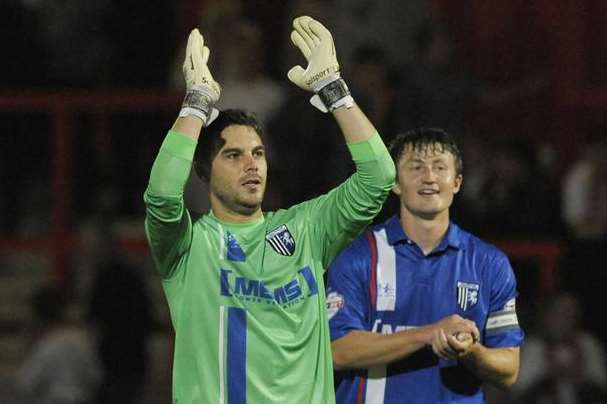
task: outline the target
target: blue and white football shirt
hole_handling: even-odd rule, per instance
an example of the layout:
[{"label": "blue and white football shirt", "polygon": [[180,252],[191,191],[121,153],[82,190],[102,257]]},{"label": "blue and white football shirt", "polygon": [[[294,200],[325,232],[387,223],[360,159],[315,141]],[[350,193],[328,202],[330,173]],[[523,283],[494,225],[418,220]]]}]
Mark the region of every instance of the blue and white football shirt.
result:
[{"label": "blue and white football shirt", "polygon": [[[481,332],[481,343],[490,348],[519,346],[525,336],[518,323],[515,306],[517,293],[515,276],[506,255],[495,247],[481,240],[451,223],[443,241],[427,256],[404,232],[397,217],[393,217],[381,225],[375,226],[358,238],[335,259],[328,273],[327,304],[332,341],[355,329],[388,334],[433,323],[454,313],[474,321]],[[345,371],[337,392],[337,403],[375,403],[379,404],[406,403],[410,404],[447,403],[484,403],[481,381],[456,360],[442,360],[435,356],[431,349],[423,349],[400,361],[367,369]]]}]

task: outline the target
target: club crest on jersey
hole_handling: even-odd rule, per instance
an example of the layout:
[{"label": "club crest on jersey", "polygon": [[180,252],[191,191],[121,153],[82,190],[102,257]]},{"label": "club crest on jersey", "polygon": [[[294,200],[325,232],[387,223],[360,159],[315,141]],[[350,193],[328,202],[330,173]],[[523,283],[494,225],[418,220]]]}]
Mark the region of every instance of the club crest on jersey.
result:
[{"label": "club crest on jersey", "polygon": [[480,285],[475,283],[462,282],[458,281],[457,284],[457,302],[459,307],[464,311],[470,309],[476,305],[478,301],[479,296],[478,296]]},{"label": "club crest on jersey", "polygon": [[282,225],[277,228],[266,234],[266,239],[275,251],[279,254],[286,256],[292,256],[295,250],[295,241],[293,237],[289,231],[286,225]]}]

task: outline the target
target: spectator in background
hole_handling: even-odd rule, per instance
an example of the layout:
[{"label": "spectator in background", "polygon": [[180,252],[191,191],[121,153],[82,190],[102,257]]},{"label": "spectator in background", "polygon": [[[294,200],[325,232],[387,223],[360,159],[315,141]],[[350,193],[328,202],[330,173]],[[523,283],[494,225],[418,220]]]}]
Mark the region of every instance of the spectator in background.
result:
[{"label": "spectator in background", "polygon": [[387,54],[378,44],[369,42],[361,45],[353,51],[352,64],[346,72],[352,79],[351,90],[368,113],[369,117],[375,122],[379,132],[383,135],[386,142],[391,139],[386,137],[397,132],[397,119],[395,106],[396,98],[396,93],[394,84],[398,81],[392,64]]},{"label": "spectator in background", "polygon": [[31,302],[34,316],[39,322],[39,332],[35,339],[34,344],[17,374],[17,385],[22,395],[20,403],[45,404],[82,404],[91,402],[101,379],[102,371],[90,337],[79,327],[68,320],[68,300],[65,295],[66,291],[53,286],[45,286],[35,292]]},{"label": "spectator in background", "polygon": [[328,2],[331,8],[329,13],[335,21],[336,33],[338,37],[349,38],[343,43],[344,66],[349,66],[356,57],[357,50],[363,45],[371,42],[377,44],[380,51],[396,64],[403,65],[414,61],[414,34],[419,30],[431,15],[431,2],[427,0],[333,0]]},{"label": "spectator in background", "polygon": [[[40,72],[39,83],[51,88],[150,87],[160,86],[168,68],[165,61],[171,59],[174,28],[172,24],[174,7],[169,0],[151,0],[144,3],[131,0],[105,0],[91,1],[69,0],[56,1],[46,0],[22,0],[28,13],[32,14],[39,31],[41,52],[35,54],[42,68]],[[149,54],[155,55],[154,63],[150,63]],[[29,68],[26,63],[22,63],[19,68]]]},{"label": "spectator in background", "polygon": [[[288,159],[274,159],[271,167],[274,184],[278,184],[282,206],[291,206],[302,201],[318,196],[320,190],[333,188],[346,179],[355,170],[347,148],[341,140],[341,134],[336,125],[310,107],[309,97],[302,97],[301,89],[287,85],[284,103],[270,119],[267,125],[268,138],[272,140],[274,155],[279,156],[289,155]],[[291,21],[293,16],[306,15],[327,21],[327,25],[333,25],[333,16],[330,12],[331,2],[319,0],[296,0],[288,4],[285,21]],[[293,47],[288,38],[292,28],[290,24],[285,27],[283,53],[285,67],[303,62],[299,51]],[[348,74],[343,73],[343,77],[347,78]],[[341,41],[336,45],[341,47]],[[345,63],[340,65],[345,69]]]},{"label": "spectator in background", "polygon": [[607,161],[605,157],[607,153],[607,138],[603,130],[586,141],[580,157],[566,173],[563,180],[562,199],[562,216],[572,237],[578,240],[593,241],[604,241],[607,237],[607,187],[605,180],[607,176]]},{"label": "spectator in background", "polygon": [[115,257],[100,264],[93,285],[88,317],[98,326],[98,352],[103,366],[104,376],[98,396],[98,403],[114,403],[129,404],[142,403],[142,395],[148,368],[148,357],[147,342],[154,325],[151,302],[143,280],[137,269],[129,265],[124,261]]},{"label": "spectator in background", "polygon": [[562,215],[569,232],[568,244],[561,266],[561,283],[567,285],[581,297],[584,307],[583,320],[586,327],[594,332],[601,340],[603,345],[607,344],[607,324],[604,320],[607,316],[607,306],[604,301],[604,296],[599,293],[587,293],[588,285],[605,285],[607,281],[607,272],[602,269],[607,245],[607,186],[605,179],[607,175],[607,163],[605,159],[607,152],[607,142],[604,131],[598,131],[588,138],[579,158],[564,176],[562,192]]},{"label": "spectator in background", "polygon": [[[349,158],[347,147],[340,140],[338,127],[310,107],[309,97],[302,97],[301,90],[292,87],[287,93],[287,98],[283,105],[269,122],[267,131],[272,141],[275,155],[280,156],[288,155],[289,159],[275,159],[270,167],[274,180],[278,183],[281,203],[282,206],[290,206],[300,201],[310,199],[319,195],[319,190],[335,187],[349,176],[354,170],[354,166]],[[291,111],[298,111],[294,115]],[[322,171],[322,175],[317,174]]]},{"label": "spectator in background", "polygon": [[451,133],[459,135],[465,133],[466,125],[466,114],[475,103],[479,96],[480,90],[480,83],[470,78],[456,62],[454,56],[454,51],[450,38],[444,28],[433,24],[427,24],[415,36],[414,61],[405,67],[399,91],[398,105],[400,130],[406,130],[417,127],[441,127]]},{"label": "spectator in background", "polygon": [[403,70],[403,78],[399,91],[399,103],[400,131],[416,127],[440,127],[461,137],[466,131],[470,113],[477,109],[506,105],[536,93],[547,87],[547,83],[542,74],[534,75],[506,86],[499,86],[480,81],[471,76],[456,59],[454,45],[449,34],[444,27],[434,22],[428,22],[414,37],[416,59]]},{"label": "spectator in background", "polygon": [[558,192],[558,187],[543,170],[537,159],[534,146],[523,142],[487,142],[466,147],[474,155],[482,154],[482,158],[471,159],[473,163],[465,169],[472,181],[466,189],[471,193],[461,200],[456,213],[468,227],[485,236],[514,237],[526,237],[549,236],[557,233],[560,229],[559,206],[554,200],[553,195]]},{"label": "spectator in background", "polygon": [[84,2],[77,0],[65,0],[60,2],[45,0],[29,0],[22,2],[27,6],[28,10],[35,18],[35,25],[39,27],[42,51],[38,56],[43,62],[44,69],[41,70],[43,85],[51,87],[85,87],[89,88],[101,84],[106,84],[109,76],[112,63],[117,62],[115,58],[115,45],[111,42],[107,27],[104,23],[107,15],[110,10],[110,2],[106,0],[90,2]]},{"label": "spectator in background", "polygon": [[270,116],[274,114],[285,99],[285,89],[267,74],[267,64],[264,58],[264,41],[259,26],[250,21],[240,18],[224,26],[224,36],[230,39],[222,47],[222,57],[220,71],[222,72],[221,81],[224,85],[219,107],[225,110],[227,106],[252,111],[262,123],[266,124]]},{"label": "spectator in background", "polygon": [[514,386],[522,404],[595,404],[607,402],[607,369],[605,365],[604,348],[596,337],[582,327],[580,302],[574,294],[564,293],[555,296],[540,305],[539,326],[533,334],[529,336],[521,351],[521,365],[519,382]]},{"label": "spectator in background", "polygon": [[[228,27],[233,28],[237,21],[241,21],[245,18],[243,4],[241,0],[223,0],[219,1],[211,1],[203,2],[201,6],[200,19],[198,26],[204,30],[206,39],[221,44],[220,49],[214,50],[212,60],[208,63],[215,69],[226,68],[228,71],[228,66],[223,66],[224,54],[223,46],[228,47],[228,44],[234,41],[229,37],[232,33]],[[172,67],[169,78],[169,86],[179,92],[183,91],[185,88],[183,81],[182,63],[185,56],[185,46],[181,46],[180,51],[175,54],[172,63]],[[229,69],[238,68],[229,65]]]}]

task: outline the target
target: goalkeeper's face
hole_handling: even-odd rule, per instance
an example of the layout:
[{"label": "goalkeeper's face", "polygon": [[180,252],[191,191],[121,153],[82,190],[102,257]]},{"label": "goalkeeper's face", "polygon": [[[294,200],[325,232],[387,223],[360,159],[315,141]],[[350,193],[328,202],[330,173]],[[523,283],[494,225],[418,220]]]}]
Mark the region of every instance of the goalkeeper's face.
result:
[{"label": "goalkeeper's face", "polygon": [[215,210],[219,209],[234,214],[249,216],[260,211],[266,185],[267,173],[267,165],[265,149],[260,137],[252,127],[243,125],[231,125],[222,130],[221,136],[226,141],[213,160],[211,168],[210,182],[211,202]]}]

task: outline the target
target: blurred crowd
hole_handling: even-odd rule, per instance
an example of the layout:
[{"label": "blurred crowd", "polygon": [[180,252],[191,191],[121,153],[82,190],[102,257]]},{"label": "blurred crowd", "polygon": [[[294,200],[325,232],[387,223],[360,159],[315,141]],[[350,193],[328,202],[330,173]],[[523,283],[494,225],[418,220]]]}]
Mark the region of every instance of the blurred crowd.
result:
[{"label": "blurred crowd", "polygon": [[[464,188],[455,201],[454,221],[485,239],[553,240],[562,246],[559,295],[543,297],[532,291],[540,286],[533,277],[535,262],[513,262],[522,286],[523,326],[530,336],[522,351],[521,379],[512,396],[501,399],[526,403],[605,403],[606,376],[604,347],[607,342],[607,310],[598,291],[607,281],[601,258],[607,244],[607,128],[598,126],[576,136],[580,145],[564,164],[563,151],[533,133],[497,136],[473,124],[479,113],[544,95],[554,83],[539,70],[506,83],[493,83],[474,76],[462,62],[454,37],[429,0],[296,0],[283,2],[206,0],[196,18],[211,52],[210,67],[223,89],[220,107],[244,108],[256,112],[265,126],[271,178],[265,209],[274,209],[313,197],[344,180],[354,169],[336,126],[308,104],[308,95],[286,82],[286,71],[300,60],[288,42],[291,17],[307,13],[326,23],[333,33],[342,73],[354,96],[388,143],[399,131],[421,126],[442,127],[456,136],[464,154]],[[0,2],[2,69],[1,92],[124,89],[154,88],[181,95],[184,88],[181,71],[187,28],[179,18],[179,2],[156,0],[146,2],[105,0],[93,1],[7,0]],[[86,294],[86,318],[95,324],[96,349],[79,342],[69,356],[61,354],[67,342],[88,340],[70,327],[64,316],[65,301],[51,288],[38,291],[32,302],[36,316],[43,318],[32,342],[32,353],[18,375],[22,387],[42,377],[41,368],[45,355],[59,355],[75,363],[65,372],[85,379],[89,392],[66,390],[80,403],[98,396],[99,402],[114,402],[109,397],[141,394],[139,390],[124,392],[116,376],[131,386],[142,386],[147,355],[132,348],[148,337],[156,322],[143,307],[147,297],[143,284],[123,260],[98,259],[100,277],[74,296],[81,303]],[[175,114],[139,111],[112,115],[104,126],[85,113],[74,118],[79,135],[75,140],[73,196],[74,227],[87,223],[141,222],[143,215],[142,195],[155,153]],[[0,149],[0,209],[7,213],[0,218],[1,234],[39,235],[51,230],[51,166],[49,120],[38,111],[14,113],[0,111],[5,131]],[[200,213],[208,208],[205,185],[192,177],[186,197],[191,209]],[[115,366],[130,351],[133,368]],[[394,212],[394,201],[387,204],[378,221]],[[132,343],[116,335],[116,330],[128,330]],[[142,291],[136,299],[128,291]]]}]

